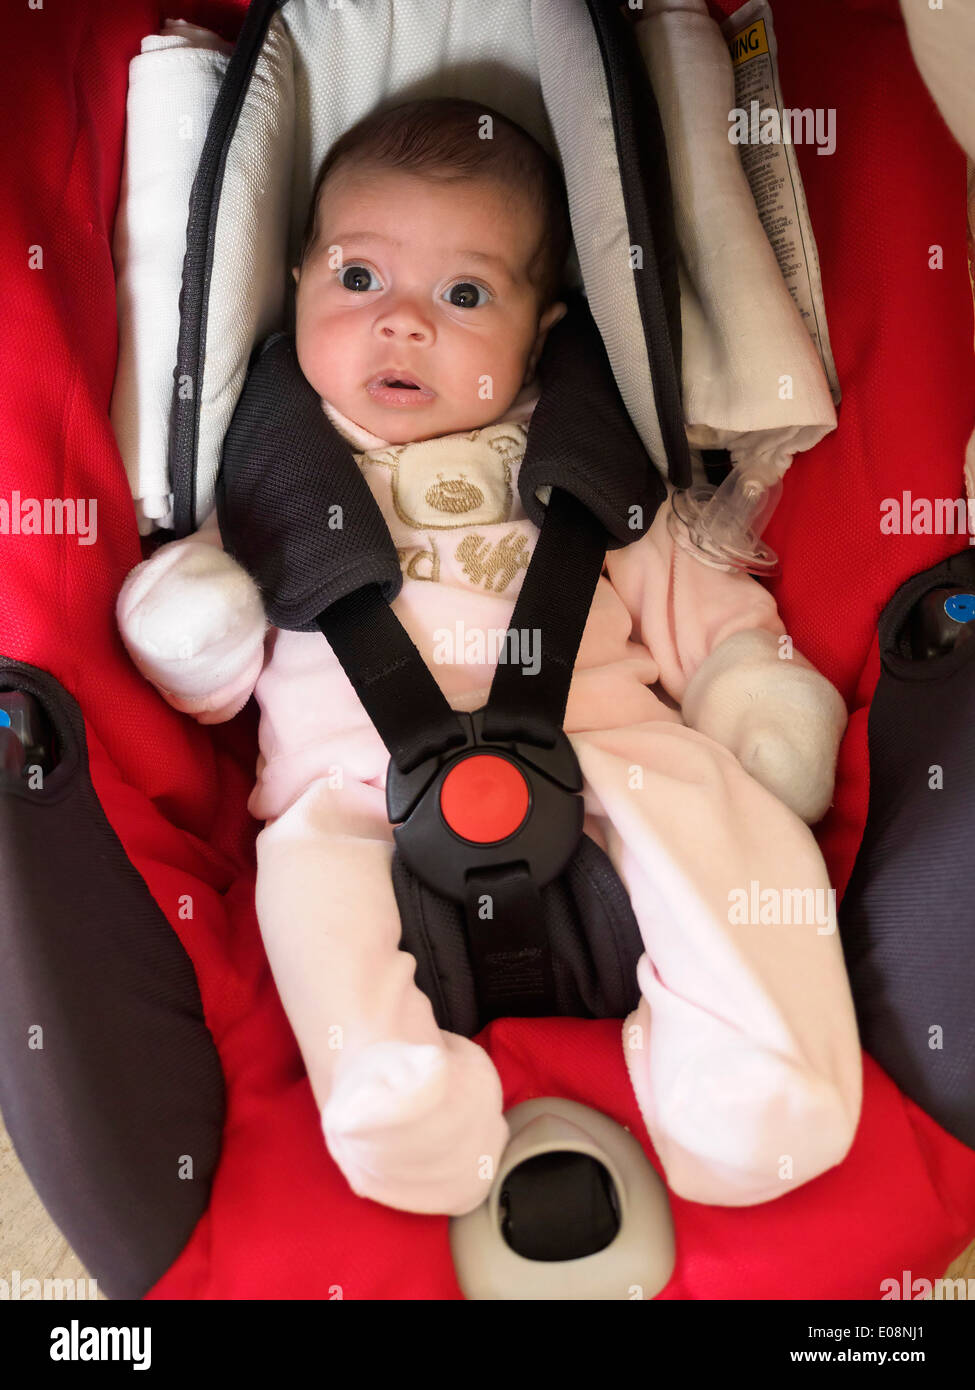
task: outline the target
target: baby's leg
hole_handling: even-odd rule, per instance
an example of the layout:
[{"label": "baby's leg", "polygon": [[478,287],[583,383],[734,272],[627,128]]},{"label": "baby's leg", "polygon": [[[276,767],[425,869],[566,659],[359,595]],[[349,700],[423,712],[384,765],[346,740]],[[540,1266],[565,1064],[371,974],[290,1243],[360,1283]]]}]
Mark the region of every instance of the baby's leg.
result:
[{"label": "baby's leg", "polygon": [[808,827],[744,772],[732,754],[684,726],[662,722],[571,737],[583,771],[593,826],[630,893],[646,950],[637,967],[642,999],[622,1027],[626,1061],[645,1122],[674,1192],[693,1201],[745,1206],[774,1198],[842,1161],[854,1137],[861,1102],[862,1060],[825,864]]},{"label": "baby's leg", "polygon": [[392,838],[382,790],[356,781],[337,791],[320,779],[258,836],[257,914],[272,973],[307,1068],[329,1150],[355,1192],[390,1206],[420,1212],[463,1214],[484,1199],[508,1136],[499,1077],[487,1053],[469,1039],[438,1029],[430,1003],[414,983],[415,958],[399,949],[400,921],[391,881]]}]

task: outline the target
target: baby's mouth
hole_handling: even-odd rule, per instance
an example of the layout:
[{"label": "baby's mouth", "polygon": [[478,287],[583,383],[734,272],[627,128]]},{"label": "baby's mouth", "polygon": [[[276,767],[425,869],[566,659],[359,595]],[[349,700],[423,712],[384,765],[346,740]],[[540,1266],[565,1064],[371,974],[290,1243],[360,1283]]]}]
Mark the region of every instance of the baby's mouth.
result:
[{"label": "baby's mouth", "polygon": [[366,390],[378,403],[394,406],[416,406],[428,403],[435,398],[436,393],[411,374],[390,370],[376,375],[366,385]]}]

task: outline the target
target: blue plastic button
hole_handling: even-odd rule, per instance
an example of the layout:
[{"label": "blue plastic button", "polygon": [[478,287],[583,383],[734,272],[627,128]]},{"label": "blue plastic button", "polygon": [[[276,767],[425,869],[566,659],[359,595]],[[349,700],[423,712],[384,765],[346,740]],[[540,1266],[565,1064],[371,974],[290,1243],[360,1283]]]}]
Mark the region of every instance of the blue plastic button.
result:
[{"label": "blue plastic button", "polygon": [[0,710],[0,727],[11,727],[11,722],[9,714],[5,710]]},{"label": "blue plastic button", "polygon": [[965,623],[975,620],[975,594],[964,593],[951,596],[945,600],[944,609],[947,615],[955,621]]}]

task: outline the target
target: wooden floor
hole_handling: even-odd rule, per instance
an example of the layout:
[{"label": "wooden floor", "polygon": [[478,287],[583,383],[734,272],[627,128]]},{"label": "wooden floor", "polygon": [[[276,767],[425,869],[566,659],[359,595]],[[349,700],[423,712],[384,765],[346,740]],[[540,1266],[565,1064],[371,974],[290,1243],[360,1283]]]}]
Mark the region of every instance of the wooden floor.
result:
[{"label": "wooden floor", "polygon": [[[0,1277],[10,1281],[13,1270],[20,1270],[20,1278],[73,1280],[79,1293],[78,1280],[87,1279],[86,1271],[44,1209],[14,1152],[5,1128],[0,1119]],[[975,1279],[975,1238],[972,1243],[946,1273],[946,1277]]]},{"label": "wooden floor", "polygon": [[84,1279],[87,1294],[87,1272],[43,1207],[14,1151],[5,1127],[0,1119],[0,1277],[10,1281],[14,1270],[19,1270],[21,1281],[31,1278],[75,1281],[74,1286],[79,1293],[77,1281]]}]

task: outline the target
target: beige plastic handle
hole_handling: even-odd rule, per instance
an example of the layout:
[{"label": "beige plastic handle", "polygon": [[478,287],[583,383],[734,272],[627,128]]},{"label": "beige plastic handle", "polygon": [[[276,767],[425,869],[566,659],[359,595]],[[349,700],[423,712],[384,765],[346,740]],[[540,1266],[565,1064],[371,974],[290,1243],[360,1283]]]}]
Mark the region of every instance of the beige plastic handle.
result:
[{"label": "beige plastic handle", "polygon": [[[468,1300],[636,1300],[653,1298],[669,1281],[675,1262],[674,1230],[666,1189],[634,1136],[610,1118],[580,1103],[557,1097],[546,1097],[516,1105],[505,1115],[512,1135],[485,1202],[473,1211],[450,1221],[450,1244],[459,1285]],[[585,1153],[605,1167],[615,1187],[621,1225],[614,1239],[603,1249],[585,1257],[562,1261],[537,1261],[523,1257],[510,1247],[502,1234],[500,1197],[504,1182],[513,1169],[537,1155],[565,1151]]]}]

